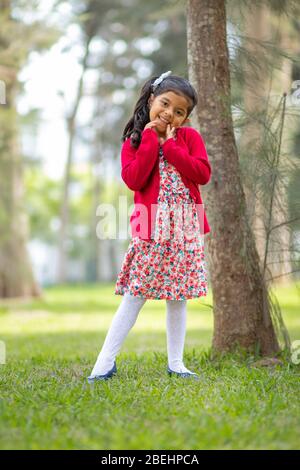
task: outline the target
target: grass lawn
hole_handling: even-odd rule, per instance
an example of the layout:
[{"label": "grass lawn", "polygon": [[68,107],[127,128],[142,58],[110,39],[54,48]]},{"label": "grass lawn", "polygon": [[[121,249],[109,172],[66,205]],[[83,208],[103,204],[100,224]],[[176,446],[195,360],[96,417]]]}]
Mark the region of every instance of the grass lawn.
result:
[{"label": "grass lawn", "polygon": [[[203,299],[189,300],[184,362],[188,368],[201,374],[202,380],[197,382],[170,377],[166,374],[167,359],[166,348],[165,300],[148,300],[142,309],[136,323],[125,341],[117,359],[118,375],[107,382],[99,382],[92,386],[86,382],[99,352],[112,318],[122,298],[113,294],[114,284],[54,287],[45,289],[43,299],[34,301],[8,301],[0,303],[0,339],[6,344],[6,364],[0,365],[1,382],[0,395],[0,449],[232,449],[300,449],[300,365],[294,365],[287,357],[284,366],[266,369],[249,367],[250,359],[228,355],[213,361],[210,356],[213,322],[210,295]],[[276,293],[292,340],[300,339],[299,284],[277,288]]]}]

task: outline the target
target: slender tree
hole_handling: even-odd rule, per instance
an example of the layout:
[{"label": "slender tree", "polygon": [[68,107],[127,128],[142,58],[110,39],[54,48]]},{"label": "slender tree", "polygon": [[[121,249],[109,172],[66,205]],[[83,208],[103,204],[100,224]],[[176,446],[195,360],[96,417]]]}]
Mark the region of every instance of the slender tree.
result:
[{"label": "slender tree", "polygon": [[93,32],[91,36],[87,36],[85,46],[81,75],[78,84],[77,91],[72,110],[65,120],[67,120],[68,138],[68,147],[66,164],[64,172],[60,217],[60,225],[58,247],[58,251],[59,255],[58,260],[58,282],[65,282],[67,279],[67,233],[69,218],[69,193],[71,178],[71,173],[74,151],[74,144],[76,133],[76,117],[83,94],[83,86],[84,76],[87,69],[87,65],[89,54],[89,45],[95,32]]}]

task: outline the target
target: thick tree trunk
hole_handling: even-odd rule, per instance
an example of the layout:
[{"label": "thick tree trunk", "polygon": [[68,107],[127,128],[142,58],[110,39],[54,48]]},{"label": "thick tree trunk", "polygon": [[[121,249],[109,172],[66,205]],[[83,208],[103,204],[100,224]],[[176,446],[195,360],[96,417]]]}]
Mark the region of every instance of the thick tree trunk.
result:
[{"label": "thick tree trunk", "polygon": [[214,310],[214,324],[213,349],[220,351],[229,351],[239,347],[259,351],[263,355],[270,355],[280,350],[271,319],[266,286],[261,272],[253,234],[249,225],[246,214],[245,196],[240,179],[238,156],[234,135],[230,104],[230,80],[226,31],[225,0],[188,0],[187,8],[188,60],[190,77],[199,94],[199,102],[194,125],[200,130],[205,140],[212,167],[212,177],[205,200],[212,232],[207,238],[209,267],[212,286]]},{"label": "thick tree trunk", "polygon": [[25,213],[23,187],[22,163],[19,149],[17,133],[17,116],[15,106],[15,98],[17,86],[17,71],[10,67],[1,67],[2,77],[6,85],[6,104],[0,106],[0,175],[1,179],[0,204],[0,298],[24,297],[40,295],[40,288],[35,282],[26,246],[28,233],[27,226],[27,218]]}]

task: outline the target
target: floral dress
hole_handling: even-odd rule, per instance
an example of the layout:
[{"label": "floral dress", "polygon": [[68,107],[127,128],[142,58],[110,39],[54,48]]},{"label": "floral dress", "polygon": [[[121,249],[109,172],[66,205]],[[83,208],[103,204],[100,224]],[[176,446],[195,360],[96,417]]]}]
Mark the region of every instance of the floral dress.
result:
[{"label": "floral dress", "polygon": [[196,205],[190,195],[189,189],[185,186],[177,169],[166,160],[160,146],[159,157],[160,187],[158,196],[156,217],[153,232],[154,238],[149,241],[134,236],[130,242],[126,253],[116,282],[115,295],[123,295],[127,292],[134,296],[150,299],[184,300],[207,295],[207,279],[206,264],[204,256],[204,235],[200,233],[200,229]]}]

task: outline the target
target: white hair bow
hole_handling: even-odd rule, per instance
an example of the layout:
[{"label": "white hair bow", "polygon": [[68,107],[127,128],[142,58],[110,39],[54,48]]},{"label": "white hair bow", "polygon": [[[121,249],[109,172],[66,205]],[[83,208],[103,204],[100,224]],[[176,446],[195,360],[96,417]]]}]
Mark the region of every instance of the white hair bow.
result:
[{"label": "white hair bow", "polygon": [[172,73],[172,71],[168,71],[162,74],[154,81],[152,85],[153,91],[154,91],[161,82],[168,76]]}]

